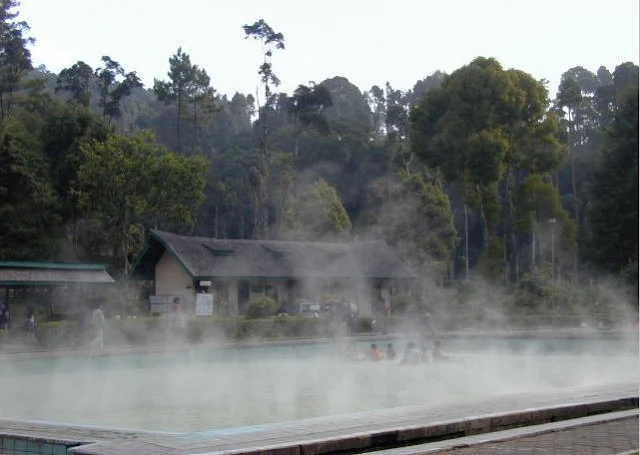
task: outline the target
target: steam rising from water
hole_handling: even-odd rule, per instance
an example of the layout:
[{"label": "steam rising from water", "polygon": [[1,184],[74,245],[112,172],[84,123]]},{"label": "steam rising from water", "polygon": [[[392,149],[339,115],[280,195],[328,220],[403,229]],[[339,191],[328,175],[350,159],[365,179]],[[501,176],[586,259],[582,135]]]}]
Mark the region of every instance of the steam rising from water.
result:
[{"label": "steam rising from water", "polygon": [[[593,337],[579,340],[548,339],[544,341],[522,340],[511,343],[493,341],[482,344],[473,339],[444,340],[444,353],[456,356],[459,362],[441,364],[399,365],[395,362],[348,362],[342,359],[346,348],[337,341],[335,345],[225,350],[198,347],[179,354],[156,354],[11,362],[0,358],[0,417],[51,421],[115,427],[173,431],[191,431],[254,424],[417,404],[442,404],[460,402],[471,398],[572,386],[638,381],[640,374],[638,358],[638,334],[634,330],[629,339],[605,340]],[[460,329],[462,316],[467,316],[475,328],[508,327],[510,309],[503,306],[503,290],[479,279],[466,281],[467,292],[443,287],[430,271],[428,258],[419,256],[411,264],[421,278],[413,287],[413,301],[428,305],[437,329],[443,331]],[[576,319],[582,324],[598,327],[599,308],[609,306],[615,310],[615,319],[637,327],[637,294],[630,300],[614,285],[602,285],[597,299],[592,298],[592,285],[577,301]],[[352,279],[347,294],[354,294],[371,283]],[[107,342],[126,341],[123,335],[112,333]],[[110,303],[104,306],[110,317],[120,310]],[[406,340],[398,340],[393,342],[400,356]],[[167,335],[156,328],[149,333],[165,340]],[[416,251],[415,245],[399,245],[399,250]],[[361,238],[380,237],[374,233],[360,233]],[[359,344],[359,350],[366,353],[368,344]],[[551,312],[552,308],[541,308],[538,313]],[[404,333],[412,327],[399,327],[399,332]],[[396,212],[392,212],[397,220],[404,219]],[[386,342],[378,342],[384,351]],[[303,284],[313,289],[313,282]]]},{"label": "steam rising from water", "polygon": [[[281,421],[407,405],[455,403],[471,398],[517,392],[538,391],[557,387],[639,381],[639,367],[636,341],[592,340],[588,342],[573,340],[548,340],[544,343],[523,340],[480,345],[475,342],[452,340],[444,343],[445,351],[456,356],[459,362],[442,364],[399,365],[395,362],[346,362],[342,357],[344,346],[337,345],[221,350],[200,349],[178,354],[158,354],[66,359],[32,360],[2,364],[0,371],[0,417],[42,420],[115,427],[173,431],[189,431]],[[405,343],[398,340],[394,342],[400,354]],[[357,348],[365,353],[369,345],[361,343]],[[384,350],[387,342],[378,342]]]}]

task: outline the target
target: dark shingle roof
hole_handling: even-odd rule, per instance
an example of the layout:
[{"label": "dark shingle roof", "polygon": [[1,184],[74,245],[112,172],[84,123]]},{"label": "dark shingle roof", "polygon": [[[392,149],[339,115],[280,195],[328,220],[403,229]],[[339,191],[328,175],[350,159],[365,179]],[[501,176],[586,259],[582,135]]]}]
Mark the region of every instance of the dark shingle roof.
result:
[{"label": "dark shingle roof", "polygon": [[391,248],[383,241],[369,241],[341,243],[257,240],[231,240],[184,236],[156,230],[152,230],[150,235],[161,242],[182,264],[193,277],[258,277],[301,278],[416,278],[415,274],[399,260]]}]

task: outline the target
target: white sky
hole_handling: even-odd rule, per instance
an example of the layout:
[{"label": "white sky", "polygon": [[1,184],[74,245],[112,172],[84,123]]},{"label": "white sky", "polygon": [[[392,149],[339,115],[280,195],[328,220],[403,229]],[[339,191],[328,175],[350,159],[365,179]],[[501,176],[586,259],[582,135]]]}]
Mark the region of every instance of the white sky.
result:
[{"label": "white sky", "polygon": [[529,72],[537,79],[548,78],[551,97],[555,95],[561,74],[572,66],[582,66],[595,72],[601,64],[612,70],[624,61],[639,62],[639,0],[610,0],[597,2],[586,0],[386,0],[327,0],[315,2],[301,2],[293,0],[183,0],[177,1],[137,0],[22,0],[20,17],[31,25],[31,34],[37,41],[32,51],[35,65],[44,64],[55,73],[81,59],[93,67],[99,66],[102,54],[120,62],[127,71],[136,71],[146,85],[151,87],[154,78],[166,79],[169,58],[180,46],[191,56],[192,62],[206,69],[219,93],[231,95],[235,92],[255,93],[261,48],[258,42],[244,39],[243,25],[263,18],[286,38],[286,50],[277,52],[273,60],[274,70],[282,82],[280,91],[291,92],[297,85],[343,75],[363,90],[388,81],[397,89],[410,89],[416,81],[440,69],[449,73],[480,55],[497,58],[505,68],[516,68]]}]

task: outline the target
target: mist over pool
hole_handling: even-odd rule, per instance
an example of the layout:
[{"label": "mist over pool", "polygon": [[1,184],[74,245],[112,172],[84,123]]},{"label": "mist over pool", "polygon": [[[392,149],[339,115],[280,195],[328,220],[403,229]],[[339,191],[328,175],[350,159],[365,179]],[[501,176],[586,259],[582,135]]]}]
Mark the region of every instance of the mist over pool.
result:
[{"label": "mist over pool", "polygon": [[[125,428],[185,432],[216,428],[249,425],[410,405],[458,403],[473,398],[565,387],[639,381],[640,374],[637,345],[633,340],[502,340],[497,341],[451,340],[445,342],[445,350],[456,362],[401,365],[396,361],[348,361],[344,358],[345,344],[335,344],[227,349],[195,348],[177,353],[30,360],[3,362],[0,372],[0,417]],[[401,355],[405,340],[394,340],[394,344]],[[356,347],[366,355],[369,345],[361,342]],[[387,341],[377,343],[384,351]]]}]

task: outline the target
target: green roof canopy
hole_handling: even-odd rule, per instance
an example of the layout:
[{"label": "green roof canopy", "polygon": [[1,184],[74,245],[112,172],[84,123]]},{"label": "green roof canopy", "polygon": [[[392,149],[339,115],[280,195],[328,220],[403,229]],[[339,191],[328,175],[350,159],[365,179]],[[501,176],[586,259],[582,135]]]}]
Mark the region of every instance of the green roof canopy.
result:
[{"label": "green roof canopy", "polygon": [[102,264],[69,263],[30,262],[18,261],[0,261],[0,286],[52,286],[76,283],[97,284],[110,284],[116,281],[109,275]]},{"label": "green roof canopy", "polygon": [[105,270],[105,266],[103,264],[87,263],[54,263],[48,262],[26,261],[0,261],[0,267],[17,268],[47,269],[70,270]]}]

